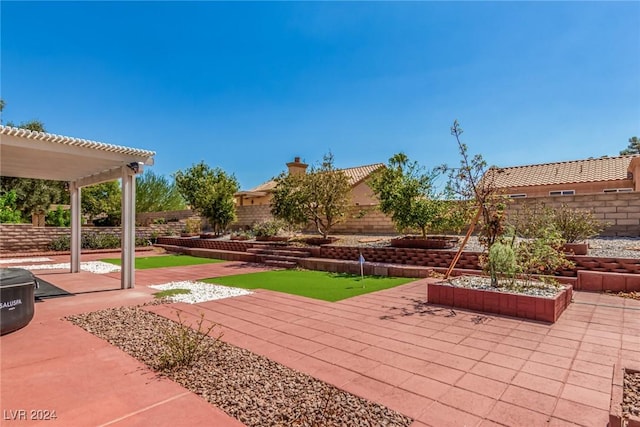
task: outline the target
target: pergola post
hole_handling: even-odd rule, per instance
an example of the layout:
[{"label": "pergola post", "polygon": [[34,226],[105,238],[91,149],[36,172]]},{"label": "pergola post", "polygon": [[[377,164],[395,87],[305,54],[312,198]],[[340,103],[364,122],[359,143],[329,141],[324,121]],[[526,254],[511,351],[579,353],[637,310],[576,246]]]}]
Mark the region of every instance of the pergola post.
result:
[{"label": "pergola post", "polygon": [[71,265],[70,269],[71,273],[78,273],[80,269],[81,241],[81,189],[75,181],[69,182],[69,186],[71,205],[71,235],[70,239],[71,261]]},{"label": "pergola post", "polygon": [[122,202],[121,209],[122,215],[121,220],[122,232],[121,245],[122,249],[121,256],[121,289],[128,289],[133,288],[135,283],[135,175],[136,171],[132,170],[128,165],[122,168]]}]

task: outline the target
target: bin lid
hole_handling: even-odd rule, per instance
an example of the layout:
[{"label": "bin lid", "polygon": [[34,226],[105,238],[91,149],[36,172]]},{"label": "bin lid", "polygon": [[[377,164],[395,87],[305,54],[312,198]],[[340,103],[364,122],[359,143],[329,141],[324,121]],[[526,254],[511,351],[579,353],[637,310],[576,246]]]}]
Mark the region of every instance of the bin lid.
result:
[{"label": "bin lid", "polygon": [[12,286],[15,285],[29,283],[33,283],[35,279],[34,275],[29,271],[24,269],[16,268],[0,268],[0,287]]}]

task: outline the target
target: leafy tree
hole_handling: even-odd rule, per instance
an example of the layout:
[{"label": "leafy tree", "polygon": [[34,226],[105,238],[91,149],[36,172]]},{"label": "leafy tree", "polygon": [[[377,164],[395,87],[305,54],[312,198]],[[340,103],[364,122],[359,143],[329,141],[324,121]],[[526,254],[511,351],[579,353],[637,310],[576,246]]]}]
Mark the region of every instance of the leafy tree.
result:
[{"label": "leafy tree", "polygon": [[[29,220],[30,215],[35,214],[45,213],[51,204],[59,204],[68,202],[68,194],[64,182],[37,179],[33,179],[10,177],[1,177],[0,189],[2,192],[15,191],[16,199],[16,207],[21,213],[24,220]],[[16,125],[8,121],[7,126],[18,127],[34,131],[45,132],[46,130],[43,123],[37,120],[33,120]],[[0,113],[6,105],[5,101],[0,99]]]},{"label": "leafy tree", "polygon": [[45,212],[51,204],[61,204],[68,203],[69,198],[65,188],[65,182],[34,179],[27,179],[11,177],[0,177],[0,190],[3,194],[12,190],[16,193],[16,207],[22,214],[24,220],[29,221],[32,214],[40,214]]},{"label": "leafy tree", "polygon": [[37,132],[46,132],[44,125],[41,121],[37,120],[29,120],[31,121],[23,122],[18,125],[12,122],[7,122],[7,126],[20,128],[29,130]]},{"label": "leafy tree", "polygon": [[236,219],[234,195],[239,189],[239,184],[234,175],[229,175],[220,168],[212,169],[202,161],[183,171],[175,172],[175,183],[179,192],[187,203],[197,212],[208,219],[216,234],[221,234]]},{"label": "leafy tree", "polygon": [[121,189],[117,180],[84,187],[82,188],[81,195],[81,208],[83,213],[88,215],[93,219],[99,215],[106,214],[108,219],[103,225],[116,225],[119,221],[119,216],[121,208]]},{"label": "leafy tree", "polygon": [[174,181],[168,179],[162,175],[156,175],[152,170],[148,170],[136,179],[136,212],[155,212],[184,209],[185,205],[184,201]]},{"label": "leafy tree", "polygon": [[71,214],[69,209],[63,209],[60,205],[56,209],[48,212],[47,213],[45,220],[46,225],[60,227],[69,227],[71,223]]},{"label": "leafy tree", "polygon": [[628,139],[629,144],[627,148],[621,151],[620,150],[620,155],[627,155],[640,154],[640,139],[636,136],[634,136]]},{"label": "leafy tree", "polygon": [[20,211],[16,207],[17,196],[15,190],[11,190],[0,195],[0,223],[17,223],[21,222],[22,216]]},{"label": "leafy tree", "polygon": [[387,167],[378,171],[373,176],[370,183],[372,189],[380,201],[379,209],[390,217],[400,232],[409,229],[420,229],[422,237],[426,237],[428,231],[443,232],[450,230],[460,230],[466,221],[466,210],[463,203],[444,199],[445,194],[437,194],[434,185],[440,170],[439,168],[429,171],[419,166],[417,162],[410,162],[407,156],[403,153],[397,153],[389,159]]},{"label": "leafy tree", "polygon": [[277,184],[273,194],[271,212],[276,218],[280,218],[293,225],[311,222],[315,225],[316,230],[326,239],[333,226],[345,220],[350,202],[349,195],[351,187],[347,176],[343,171],[335,169],[333,162],[333,155],[329,153],[324,156],[320,166],[312,166],[306,174],[294,174],[282,173],[276,180]]}]

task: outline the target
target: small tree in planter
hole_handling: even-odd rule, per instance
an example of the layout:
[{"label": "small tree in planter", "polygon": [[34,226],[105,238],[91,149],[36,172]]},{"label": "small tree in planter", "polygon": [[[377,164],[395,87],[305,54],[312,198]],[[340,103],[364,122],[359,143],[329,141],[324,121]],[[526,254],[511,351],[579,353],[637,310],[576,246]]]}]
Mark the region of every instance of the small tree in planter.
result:
[{"label": "small tree in planter", "polygon": [[[450,133],[455,137],[461,157],[459,168],[450,168],[444,165],[442,169],[449,172],[449,181],[447,185],[448,191],[475,205],[478,210],[476,218],[470,227],[470,232],[475,228],[475,221],[480,220],[479,239],[480,243],[485,247],[486,251],[481,260],[489,264],[492,286],[498,286],[496,268],[490,264],[492,260],[487,256],[491,248],[505,232],[506,207],[509,200],[496,185],[496,179],[503,170],[496,167],[487,167],[487,163],[479,153],[472,157],[470,156],[467,145],[461,142],[460,137],[463,131],[458,122],[454,121]],[[459,253],[463,250],[462,246]]]},{"label": "small tree in planter", "polygon": [[389,159],[387,167],[376,172],[370,180],[370,185],[379,201],[379,210],[391,218],[399,232],[404,232],[408,230],[420,230],[422,239],[426,239],[429,232],[441,233],[449,231],[458,232],[467,221],[467,214],[466,205],[461,202],[446,200],[435,192],[434,184],[440,172],[440,168],[428,171],[418,165],[415,161],[411,162],[404,153],[397,153]]},{"label": "small tree in planter", "polygon": [[332,228],[337,224],[345,220],[350,203],[349,195],[351,188],[348,178],[343,171],[335,169],[333,162],[333,155],[329,153],[323,157],[322,163],[318,166],[312,166],[307,173],[299,174],[282,173],[276,180],[277,184],[273,193],[271,212],[274,217],[284,220],[292,226],[302,226],[312,222],[317,230],[326,240]]}]

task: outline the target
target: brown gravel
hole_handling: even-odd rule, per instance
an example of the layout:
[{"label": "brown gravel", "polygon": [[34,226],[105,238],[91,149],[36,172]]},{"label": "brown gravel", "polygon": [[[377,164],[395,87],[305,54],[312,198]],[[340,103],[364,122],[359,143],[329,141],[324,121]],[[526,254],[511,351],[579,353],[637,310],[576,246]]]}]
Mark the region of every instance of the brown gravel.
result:
[{"label": "brown gravel", "polygon": [[640,417],[640,372],[636,371],[629,371],[625,370],[624,379],[624,388],[622,408],[623,416],[627,417],[630,416]]},{"label": "brown gravel", "polygon": [[[412,422],[410,418],[384,407],[348,393],[305,374],[293,370],[264,357],[226,343],[219,341],[209,354],[191,367],[161,372],[164,375],[197,394],[248,426],[407,426]],[[155,370],[160,371],[160,359],[165,347],[163,331],[179,329],[177,323],[138,307],[122,307],[69,317],[68,320],[116,346]]]}]

